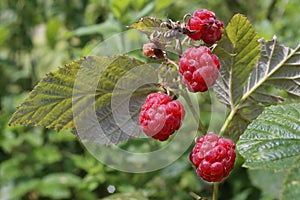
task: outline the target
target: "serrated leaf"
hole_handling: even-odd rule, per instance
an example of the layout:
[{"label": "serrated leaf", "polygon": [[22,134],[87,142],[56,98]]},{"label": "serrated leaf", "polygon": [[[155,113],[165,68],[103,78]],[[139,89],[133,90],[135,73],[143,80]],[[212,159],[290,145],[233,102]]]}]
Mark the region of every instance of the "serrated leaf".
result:
[{"label": "serrated leaf", "polygon": [[216,54],[220,57],[221,63],[220,61],[221,67],[220,72],[222,78],[218,79],[214,87],[214,89],[221,102],[225,104],[233,106],[239,99],[243,95],[243,91],[244,87],[247,82],[249,76],[259,56],[259,46],[258,37],[251,24],[246,17],[240,14],[235,14],[232,18],[227,26],[222,38],[215,50]]},{"label": "serrated leaf", "polygon": [[240,138],[239,142],[237,143],[237,147],[240,153],[246,160],[243,166],[251,168],[258,169],[263,168],[277,170],[283,170],[290,169],[293,165],[295,160],[300,158],[300,104],[289,104],[285,105],[271,106],[266,108],[262,114],[248,126],[244,134]]},{"label": "serrated leaf", "polygon": [[[272,93],[266,91],[266,88],[274,87],[285,91],[296,97],[300,97],[300,45],[294,50],[277,44],[276,37],[271,41],[267,41],[261,40],[261,55],[257,63],[253,69],[247,84],[244,89],[244,92],[239,103],[244,110],[248,107],[251,111],[256,110],[259,112],[253,112],[254,115],[250,118],[244,115],[243,110],[239,110],[234,118],[242,117],[242,119],[249,118],[249,122],[257,117],[262,111],[265,105],[277,104],[278,103],[285,100],[281,96],[270,94]],[[232,127],[241,127],[240,124],[244,121],[238,120],[232,120],[228,129],[227,130],[234,138],[238,138],[239,135],[243,133],[244,129],[243,128],[238,129],[232,129]],[[244,128],[249,124],[244,123]]]},{"label": "serrated leaf", "polygon": [[[265,106],[277,104],[285,99],[276,94],[271,94],[269,90],[279,89],[287,92],[296,97],[300,97],[300,72],[299,68],[300,60],[300,53],[299,51],[300,45],[294,50],[277,44],[276,37],[271,41],[260,40],[260,47],[254,44],[258,44],[257,37],[251,25],[246,18],[240,15],[235,15],[227,26],[224,36],[216,48],[216,52],[219,56],[221,61],[221,78],[217,80],[214,89],[220,101],[229,106],[231,110],[230,117],[226,129],[221,130],[230,135],[233,139],[237,139],[243,132],[249,123],[259,115]],[[244,110],[255,110],[251,117],[246,116]],[[248,65],[244,63],[245,59],[249,59]],[[260,48],[260,58],[258,52],[258,48]],[[243,64],[246,67],[244,72]],[[241,58],[241,54],[246,57]],[[243,31],[243,34],[238,33]],[[250,48],[252,45],[253,49]]]},{"label": "serrated leaf", "polygon": [[141,18],[139,21],[127,27],[130,28],[134,28],[138,30],[143,32],[144,33],[149,36],[149,35],[153,33],[153,31],[160,27],[162,21],[163,20],[159,19],[153,17],[148,16]]},{"label": "serrated leaf", "polygon": [[[145,64],[141,61],[124,56],[108,57],[101,57],[89,56],[81,59],[49,73],[45,78],[41,80],[13,115],[9,123],[11,125],[26,125],[43,126],[47,128],[52,128],[57,130],[70,129],[77,133],[79,137],[91,140],[96,138],[97,142],[106,144],[117,143],[136,135],[130,132],[125,133],[123,128],[126,127],[128,131],[133,131],[137,127],[129,127],[128,123],[132,121],[136,122],[140,107],[143,102],[146,95],[150,93],[158,90],[157,83],[157,76],[148,65],[140,70],[133,70]],[[127,97],[130,97],[128,108],[131,113],[127,116],[123,116],[124,113],[118,113],[120,118],[125,119],[123,124],[118,124],[114,118],[113,114],[121,109]],[[112,105],[112,96],[120,100],[119,104]],[[151,81],[145,82],[145,77],[151,77]],[[130,88],[134,86],[139,83],[139,88]],[[100,126],[101,131],[94,128]],[[123,84],[118,83],[123,79]],[[146,72],[147,76],[141,74]]]},{"label": "serrated leaf", "polygon": [[[260,95],[259,93],[263,87],[267,85],[275,87],[284,90],[293,95],[300,96],[300,44],[294,50],[284,46],[278,44],[277,39],[275,37],[270,41],[265,41],[261,38],[261,55],[259,60],[257,64],[253,70],[247,84],[243,95],[242,100],[244,100],[251,96]],[[256,100],[262,101],[261,100],[265,99],[261,97]],[[265,96],[269,96],[266,93]]]},{"label": "serrated leaf", "polygon": [[262,105],[257,104],[253,102],[248,102],[247,106],[242,107],[244,108],[239,109],[237,113],[235,114],[233,118],[230,122],[224,134],[225,135],[230,136],[231,139],[235,141],[238,141],[239,137],[244,131],[252,120],[253,120],[260,114],[261,114],[264,108]]},{"label": "serrated leaf", "polygon": [[28,125],[41,126],[58,130],[66,129],[70,129],[74,128],[72,121],[72,112],[67,110],[70,110],[70,106],[66,107],[65,105],[72,105],[72,90],[74,83],[76,75],[81,65],[85,60],[83,57],[81,60],[75,61],[47,74],[46,77],[39,82],[30,93],[29,95],[22,103],[17,109],[17,110],[12,116],[9,122],[9,125]]}]

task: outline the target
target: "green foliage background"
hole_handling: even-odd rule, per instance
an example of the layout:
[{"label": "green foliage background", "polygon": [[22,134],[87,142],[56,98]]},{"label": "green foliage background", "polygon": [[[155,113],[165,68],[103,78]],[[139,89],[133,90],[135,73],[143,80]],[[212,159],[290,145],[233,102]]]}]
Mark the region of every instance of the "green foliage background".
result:
[{"label": "green foliage background", "polygon": [[[168,17],[174,20],[181,19],[185,13],[192,12],[198,8],[206,8],[214,11],[226,25],[234,13],[241,13],[246,15],[254,26],[260,37],[270,40],[275,33],[281,43],[293,47],[299,42],[300,32],[298,25],[300,5],[296,0],[261,0],[249,2],[238,0],[212,1],[208,0],[199,2],[195,0],[189,1],[161,0],[152,1],[148,0],[69,0],[63,1],[51,0],[47,1],[35,0],[30,1],[22,0],[5,0],[0,2],[0,137],[0,199],[115,199],[119,197],[126,199],[130,198],[135,199],[194,199],[189,193],[194,192],[202,196],[209,197],[212,189],[210,184],[205,183],[196,176],[194,170],[188,162],[188,152],[174,164],[162,170],[144,174],[130,174],[117,171],[107,167],[92,157],[70,132],[57,132],[37,127],[8,127],[7,123],[15,109],[33,87],[47,72],[88,54],[95,45],[115,34],[127,30],[126,26],[135,22],[141,17],[148,15],[164,19]],[[242,168],[237,167],[227,180],[220,184],[220,199],[232,199],[236,200],[257,199],[267,200],[272,199],[279,199],[283,174],[260,170],[248,171]],[[209,113],[210,95],[201,93],[201,108],[204,121],[208,124],[210,117]],[[109,194],[107,189],[110,185],[116,188],[115,194]],[[244,160],[238,159],[236,165],[240,166]],[[133,38],[123,38],[129,42]]]}]

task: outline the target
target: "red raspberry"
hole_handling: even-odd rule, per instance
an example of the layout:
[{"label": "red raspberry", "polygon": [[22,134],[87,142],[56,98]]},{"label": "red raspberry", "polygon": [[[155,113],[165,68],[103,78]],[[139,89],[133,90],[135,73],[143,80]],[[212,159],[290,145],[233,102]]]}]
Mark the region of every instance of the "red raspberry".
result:
[{"label": "red raspberry", "polygon": [[184,107],[180,102],[176,100],[172,100],[171,97],[166,94],[160,93],[153,93],[147,96],[146,101],[143,105],[140,115],[139,122],[143,130],[147,136],[163,141],[167,140],[174,132],[180,128],[183,119],[185,114]]},{"label": "red raspberry", "polygon": [[217,19],[214,12],[206,10],[207,9],[199,9],[194,12],[193,16],[189,19],[188,24],[188,28],[190,31],[194,31],[194,33],[190,34],[187,35],[194,40],[198,40],[202,39],[205,43],[210,44],[211,44],[221,39],[222,33],[221,28],[223,28],[223,22]]},{"label": "red raspberry", "polygon": [[219,138],[217,134],[212,133],[208,133],[208,134],[197,139],[196,143],[190,155],[190,159],[192,163],[197,167],[196,171],[199,176],[205,180],[209,182],[219,182],[223,179],[227,177],[232,169],[233,169],[236,156],[235,149],[235,145],[232,140],[223,138]]},{"label": "red raspberry", "polygon": [[179,71],[182,76],[182,83],[187,86],[190,91],[195,92],[202,92],[206,91],[209,87],[213,85],[218,77],[219,73],[218,72],[220,68],[219,60],[217,56],[213,54],[209,48],[205,46],[202,46],[198,48],[189,48],[184,51],[179,61],[180,70]]}]

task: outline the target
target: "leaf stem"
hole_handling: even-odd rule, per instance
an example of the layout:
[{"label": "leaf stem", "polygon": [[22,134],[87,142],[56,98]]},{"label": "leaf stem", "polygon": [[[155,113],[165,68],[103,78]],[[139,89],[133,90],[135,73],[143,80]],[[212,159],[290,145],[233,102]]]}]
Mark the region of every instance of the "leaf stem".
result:
[{"label": "leaf stem", "polygon": [[223,135],[229,124],[233,118],[237,111],[238,110],[237,107],[233,107],[230,112],[225,121],[220,131],[219,136],[219,137],[223,136]]},{"label": "leaf stem", "polygon": [[213,195],[212,200],[218,200],[218,184],[219,183],[215,182],[213,184]]}]

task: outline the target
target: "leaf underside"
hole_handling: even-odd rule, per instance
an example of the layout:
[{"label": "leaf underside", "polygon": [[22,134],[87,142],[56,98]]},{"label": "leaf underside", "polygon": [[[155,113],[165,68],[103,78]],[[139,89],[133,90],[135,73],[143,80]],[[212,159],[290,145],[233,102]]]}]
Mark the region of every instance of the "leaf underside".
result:
[{"label": "leaf underside", "polygon": [[279,45],[276,38],[270,41],[266,41],[262,39],[258,40],[257,36],[248,20],[243,16],[238,14],[234,16],[226,28],[226,31],[216,50],[216,54],[221,58],[221,78],[218,79],[214,87],[214,89],[220,102],[237,111],[233,118],[229,124],[225,134],[237,141],[240,136],[251,121],[261,114],[265,106],[277,104],[285,100],[277,94],[270,93],[270,89],[274,88],[285,91],[293,97],[300,97],[300,45],[295,49],[291,49],[282,45]]},{"label": "leaf underside", "polygon": [[[47,74],[45,78],[41,80],[17,109],[10,120],[9,125],[28,125],[41,126],[57,130],[70,129],[78,135],[81,139],[90,140],[105,144],[117,143],[121,141],[126,140],[133,136],[137,136],[140,132],[136,125],[140,106],[141,106],[147,94],[158,90],[156,75],[150,66],[144,67],[151,78],[151,82],[146,82],[139,72],[134,68],[145,65],[141,61],[124,56],[106,57],[101,57],[89,56],[73,62]],[[126,100],[128,112],[125,113],[120,111],[121,106]],[[114,120],[114,115],[118,112],[119,117],[123,119],[122,124],[118,123]],[[119,104],[115,103],[112,106],[113,98],[120,100]],[[139,87],[135,88],[129,88],[137,83]],[[121,127],[126,127],[125,132]]]}]

